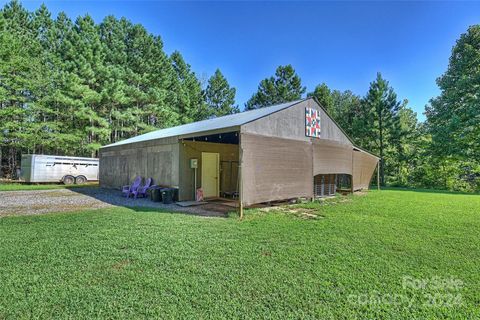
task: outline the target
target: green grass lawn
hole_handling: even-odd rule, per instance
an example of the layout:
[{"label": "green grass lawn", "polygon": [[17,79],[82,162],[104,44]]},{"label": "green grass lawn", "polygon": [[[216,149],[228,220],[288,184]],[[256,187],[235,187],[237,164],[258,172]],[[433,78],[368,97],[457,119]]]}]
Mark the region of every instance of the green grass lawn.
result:
[{"label": "green grass lawn", "polygon": [[53,184],[33,184],[13,183],[0,183],[0,191],[12,191],[35,190],[43,190],[72,188],[87,187],[98,186],[98,183],[88,183],[80,185],[75,185]]},{"label": "green grass lawn", "polygon": [[[37,216],[0,218],[0,318],[140,318],[149,317],[172,318],[295,318],[422,318],[480,318],[480,196],[424,192],[387,190],[362,196],[346,197],[323,203],[298,205],[294,211],[273,212],[247,211],[245,220],[234,218],[209,218],[149,211],[145,209],[115,209]],[[429,281],[424,289],[402,286],[404,277]],[[456,281],[456,287],[444,288],[434,286],[438,279]],[[303,217],[303,211],[318,215],[317,219]]]}]

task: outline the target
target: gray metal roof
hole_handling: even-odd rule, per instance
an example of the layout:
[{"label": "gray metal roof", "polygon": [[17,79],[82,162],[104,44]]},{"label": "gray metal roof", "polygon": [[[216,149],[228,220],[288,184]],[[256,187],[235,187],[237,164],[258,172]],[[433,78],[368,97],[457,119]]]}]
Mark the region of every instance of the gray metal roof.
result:
[{"label": "gray metal roof", "polygon": [[104,146],[102,148],[140,142],[190,134],[199,132],[203,132],[238,126],[245,124],[294,105],[304,100],[298,100],[290,102],[244,112],[205,120],[186,124],[174,127],[154,131]]}]

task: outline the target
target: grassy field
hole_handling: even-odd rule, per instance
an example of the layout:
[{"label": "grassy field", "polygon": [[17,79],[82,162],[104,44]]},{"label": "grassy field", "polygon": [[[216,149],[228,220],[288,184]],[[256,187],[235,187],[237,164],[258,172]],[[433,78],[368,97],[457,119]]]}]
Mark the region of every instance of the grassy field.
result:
[{"label": "grassy field", "polygon": [[12,191],[35,190],[44,190],[57,189],[72,188],[87,187],[98,186],[98,183],[88,183],[80,185],[75,185],[53,184],[33,184],[11,183],[0,183],[0,191]]},{"label": "grassy field", "polygon": [[137,318],[150,317],[173,318],[312,318],[459,318],[480,318],[480,196],[424,192],[387,190],[362,196],[345,197],[322,203],[306,204],[274,212],[248,211],[243,221],[234,218],[209,218],[149,211],[145,209],[113,209],[38,216],[0,218],[0,318]]}]

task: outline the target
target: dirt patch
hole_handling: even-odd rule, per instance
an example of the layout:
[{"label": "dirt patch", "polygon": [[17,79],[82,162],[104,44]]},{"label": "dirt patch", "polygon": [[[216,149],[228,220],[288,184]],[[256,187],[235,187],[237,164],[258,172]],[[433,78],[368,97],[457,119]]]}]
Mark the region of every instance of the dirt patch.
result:
[{"label": "dirt patch", "polygon": [[354,195],[359,196],[366,196],[368,193],[368,191],[362,190],[363,191],[358,191],[354,192]]},{"label": "dirt patch", "polygon": [[212,212],[217,212],[221,214],[225,215],[231,212],[236,212],[237,210],[236,208],[226,205],[222,204],[212,203],[207,203],[209,204],[202,205],[201,208]]},{"label": "dirt patch", "polygon": [[130,265],[130,261],[129,259],[125,259],[125,260],[120,261],[116,263],[111,267],[116,270],[121,270],[127,266]]},{"label": "dirt patch", "polygon": [[307,219],[320,219],[325,217],[317,210],[319,209],[307,208],[296,207],[288,206],[279,206],[277,207],[273,207],[261,208],[260,211],[265,212],[277,212],[285,214],[293,215],[300,218]]}]

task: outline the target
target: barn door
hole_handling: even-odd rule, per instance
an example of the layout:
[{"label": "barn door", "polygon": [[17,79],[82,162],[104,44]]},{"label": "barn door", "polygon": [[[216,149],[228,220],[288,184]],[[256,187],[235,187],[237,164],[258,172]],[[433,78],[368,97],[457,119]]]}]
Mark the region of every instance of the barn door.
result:
[{"label": "barn door", "polygon": [[204,198],[213,197],[219,197],[219,178],[220,158],[219,153],[212,153],[202,152],[201,175],[201,180]]}]

